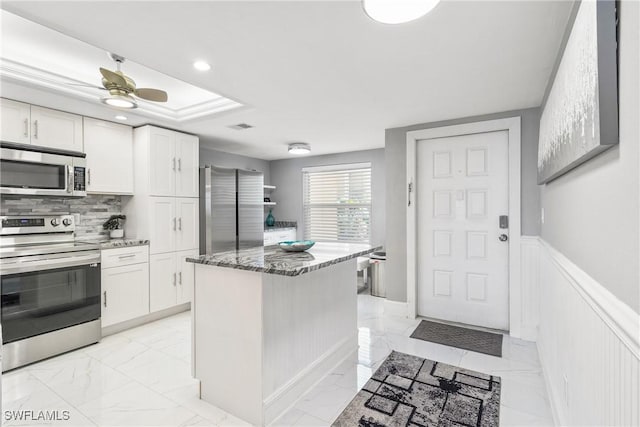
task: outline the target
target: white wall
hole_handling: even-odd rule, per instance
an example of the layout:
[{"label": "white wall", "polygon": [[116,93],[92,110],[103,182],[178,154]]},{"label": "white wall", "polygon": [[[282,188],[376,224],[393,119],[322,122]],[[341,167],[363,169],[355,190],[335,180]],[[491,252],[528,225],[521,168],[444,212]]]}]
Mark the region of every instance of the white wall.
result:
[{"label": "white wall", "polygon": [[640,164],[639,157],[640,85],[639,2],[624,1],[620,3],[619,70],[619,121],[620,141],[618,145],[543,187],[541,191],[541,201],[545,219],[542,225],[542,237],[549,243],[636,311],[640,313],[640,207]]},{"label": "white wall", "polygon": [[274,210],[274,215],[277,220],[296,220],[298,224],[298,238],[303,238],[303,200],[302,169],[306,167],[368,162],[372,164],[372,197],[371,244],[385,244],[385,153],[383,149],[377,149],[328,155],[314,156],[280,160],[270,161],[271,177],[271,184],[278,188],[272,193],[272,199],[278,203]]}]

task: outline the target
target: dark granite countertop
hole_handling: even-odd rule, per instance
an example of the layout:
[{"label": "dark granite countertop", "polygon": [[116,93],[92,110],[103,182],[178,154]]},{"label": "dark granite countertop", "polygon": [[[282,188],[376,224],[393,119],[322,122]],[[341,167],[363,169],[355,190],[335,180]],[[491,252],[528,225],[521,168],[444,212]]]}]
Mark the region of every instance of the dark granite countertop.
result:
[{"label": "dark granite countertop", "polygon": [[210,255],[204,255],[194,258],[187,258],[187,262],[216,266],[273,274],[289,276],[295,276],[326,267],[379,250],[382,246],[373,246],[366,244],[328,243],[318,243],[306,252],[285,252],[276,245],[264,247],[257,247],[223,252]]},{"label": "dark granite countertop", "polygon": [[78,239],[79,242],[95,244],[99,245],[100,249],[112,249],[126,247],[140,246],[149,245],[149,240],[137,239],[131,239],[125,238],[123,239]]}]

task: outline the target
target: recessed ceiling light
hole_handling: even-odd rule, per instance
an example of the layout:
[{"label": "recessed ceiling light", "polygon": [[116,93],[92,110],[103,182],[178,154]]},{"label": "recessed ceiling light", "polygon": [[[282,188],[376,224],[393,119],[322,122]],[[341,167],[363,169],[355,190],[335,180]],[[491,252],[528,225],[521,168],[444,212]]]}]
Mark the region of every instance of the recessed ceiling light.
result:
[{"label": "recessed ceiling light", "polygon": [[105,97],[101,98],[101,102],[107,105],[118,108],[125,109],[132,109],[137,108],[137,104],[135,100],[131,97],[127,95],[112,95]]},{"label": "recessed ceiling light", "polygon": [[292,143],[288,145],[288,150],[289,154],[298,155],[302,155],[310,153],[311,149],[309,144],[299,142],[301,143]]},{"label": "recessed ceiling light", "polygon": [[196,70],[201,71],[207,71],[211,69],[211,65],[206,62],[201,60],[198,60],[193,63],[193,66]]},{"label": "recessed ceiling light", "polygon": [[124,121],[127,120],[127,117],[123,115],[117,115],[116,114],[115,119]]},{"label": "recessed ceiling light", "polygon": [[388,24],[396,24],[405,23],[419,18],[425,15],[429,12],[438,4],[440,0],[363,0],[363,7],[367,15],[376,21]]}]

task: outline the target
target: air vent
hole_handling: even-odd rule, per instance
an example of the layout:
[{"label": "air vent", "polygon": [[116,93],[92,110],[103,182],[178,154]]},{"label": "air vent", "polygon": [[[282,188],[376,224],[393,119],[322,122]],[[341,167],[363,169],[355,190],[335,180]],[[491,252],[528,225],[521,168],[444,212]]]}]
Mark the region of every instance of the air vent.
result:
[{"label": "air vent", "polygon": [[229,128],[231,128],[237,130],[244,130],[249,129],[255,127],[246,123],[240,123],[238,124],[229,126]]}]

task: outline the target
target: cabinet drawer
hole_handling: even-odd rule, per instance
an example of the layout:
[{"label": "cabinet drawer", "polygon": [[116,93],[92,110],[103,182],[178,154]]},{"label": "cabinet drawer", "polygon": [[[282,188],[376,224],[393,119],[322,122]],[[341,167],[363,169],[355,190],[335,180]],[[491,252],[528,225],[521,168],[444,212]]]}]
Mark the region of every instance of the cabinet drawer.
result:
[{"label": "cabinet drawer", "polygon": [[145,246],[136,246],[102,250],[101,255],[101,268],[107,268],[141,263],[149,261],[149,248],[146,244]]}]

